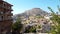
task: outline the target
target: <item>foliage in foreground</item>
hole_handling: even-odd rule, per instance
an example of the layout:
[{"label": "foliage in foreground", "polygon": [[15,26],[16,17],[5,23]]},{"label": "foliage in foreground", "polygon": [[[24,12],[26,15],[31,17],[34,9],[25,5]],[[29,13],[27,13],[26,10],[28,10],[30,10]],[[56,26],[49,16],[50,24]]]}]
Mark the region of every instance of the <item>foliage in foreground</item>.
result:
[{"label": "foliage in foreground", "polygon": [[[48,9],[52,12],[51,16],[52,14],[52,18],[51,19],[54,25],[53,27],[52,25],[51,32],[53,34],[60,34],[60,15],[59,14],[54,12],[49,6]],[[58,10],[60,13],[60,7],[58,5]]]},{"label": "foliage in foreground", "polygon": [[22,31],[23,25],[21,24],[21,20],[19,19],[18,19],[16,21],[12,26],[12,32],[16,32],[20,33],[21,29]]},{"label": "foliage in foreground", "polygon": [[25,33],[36,33],[36,27],[32,26],[28,26],[27,28],[26,26]]}]

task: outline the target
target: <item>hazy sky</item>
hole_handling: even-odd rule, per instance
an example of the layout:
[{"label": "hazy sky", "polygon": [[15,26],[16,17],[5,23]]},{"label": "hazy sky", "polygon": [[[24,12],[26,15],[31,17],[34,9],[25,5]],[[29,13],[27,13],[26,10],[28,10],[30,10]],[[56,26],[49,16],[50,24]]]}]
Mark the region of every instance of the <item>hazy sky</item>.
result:
[{"label": "hazy sky", "polygon": [[4,0],[13,5],[13,11],[14,9],[13,14],[23,13],[26,9],[27,10],[34,8],[40,8],[48,12],[49,12],[48,8],[47,7],[49,6],[53,9],[57,11],[56,8],[57,10],[57,5],[60,5],[60,1],[58,0]]}]

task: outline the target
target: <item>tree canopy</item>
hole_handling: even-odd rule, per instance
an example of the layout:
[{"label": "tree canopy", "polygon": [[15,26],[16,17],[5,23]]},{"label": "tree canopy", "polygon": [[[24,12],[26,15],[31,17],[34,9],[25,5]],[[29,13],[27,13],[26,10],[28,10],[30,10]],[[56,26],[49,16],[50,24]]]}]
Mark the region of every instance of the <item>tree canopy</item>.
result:
[{"label": "tree canopy", "polygon": [[[48,8],[52,13],[51,12],[52,18],[51,19],[54,25],[53,27],[52,25],[51,32],[53,34],[60,34],[60,29],[59,31],[60,27],[60,16],[59,18],[60,15],[56,13],[49,7]],[[59,12],[60,12],[60,7],[58,5],[57,7]]]}]

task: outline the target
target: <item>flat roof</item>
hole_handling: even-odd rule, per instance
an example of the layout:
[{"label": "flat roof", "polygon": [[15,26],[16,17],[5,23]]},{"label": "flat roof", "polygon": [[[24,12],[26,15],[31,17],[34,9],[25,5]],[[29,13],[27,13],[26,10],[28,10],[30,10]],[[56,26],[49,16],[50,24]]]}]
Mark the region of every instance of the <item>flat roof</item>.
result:
[{"label": "flat roof", "polygon": [[4,2],[8,4],[9,5],[13,6],[13,5],[7,2],[2,0],[2,2]]}]

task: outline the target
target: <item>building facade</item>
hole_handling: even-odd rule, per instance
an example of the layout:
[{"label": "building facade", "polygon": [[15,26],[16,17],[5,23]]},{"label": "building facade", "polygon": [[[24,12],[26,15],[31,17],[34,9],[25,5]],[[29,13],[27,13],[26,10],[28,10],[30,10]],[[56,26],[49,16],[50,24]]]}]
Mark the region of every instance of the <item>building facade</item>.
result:
[{"label": "building facade", "polygon": [[12,8],[13,5],[10,4],[5,1],[1,0],[0,1],[0,34],[5,32],[9,32],[11,30],[11,26],[13,21],[12,16],[14,14],[10,13],[13,11]]}]

